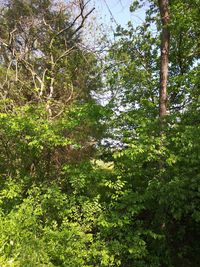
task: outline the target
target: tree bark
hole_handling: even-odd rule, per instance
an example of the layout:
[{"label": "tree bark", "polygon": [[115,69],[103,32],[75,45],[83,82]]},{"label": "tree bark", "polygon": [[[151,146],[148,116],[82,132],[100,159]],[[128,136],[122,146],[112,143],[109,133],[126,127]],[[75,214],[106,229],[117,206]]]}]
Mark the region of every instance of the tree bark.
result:
[{"label": "tree bark", "polygon": [[170,19],[169,12],[169,1],[167,0],[158,0],[158,4],[160,12],[162,26],[161,41],[161,47],[160,72],[160,83],[159,104],[159,117],[162,119],[167,113],[167,88],[168,74],[169,54],[170,38],[169,23]]}]

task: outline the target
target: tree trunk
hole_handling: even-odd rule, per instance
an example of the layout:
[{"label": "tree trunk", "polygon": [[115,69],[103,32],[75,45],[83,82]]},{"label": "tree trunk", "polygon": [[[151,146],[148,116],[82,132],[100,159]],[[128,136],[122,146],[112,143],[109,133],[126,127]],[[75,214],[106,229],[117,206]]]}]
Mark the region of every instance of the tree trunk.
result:
[{"label": "tree trunk", "polygon": [[168,73],[169,53],[170,33],[169,29],[168,27],[170,18],[169,13],[169,1],[167,0],[158,0],[158,4],[160,12],[162,26],[161,41],[161,51],[160,72],[160,84],[159,105],[159,117],[162,119],[167,113],[167,87]]}]

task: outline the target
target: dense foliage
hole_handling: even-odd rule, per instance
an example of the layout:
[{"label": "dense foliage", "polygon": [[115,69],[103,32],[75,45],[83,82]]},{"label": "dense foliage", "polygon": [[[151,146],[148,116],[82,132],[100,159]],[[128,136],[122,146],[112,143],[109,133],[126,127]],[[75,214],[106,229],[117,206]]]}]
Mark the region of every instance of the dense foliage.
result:
[{"label": "dense foliage", "polygon": [[[160,51],[162,26],[157,1],[149,1],[144,23],[136,27],[129,21],[126,29],[118,26],[115,41],[109,49],[104,63],[105,71],[100,70],[96,54],[82,47],[81,32],[91,12],[83,1],[79,1],[78,15],[68,12],[69,8],[63,3],[33,0],[29,1],[9,0],[1,5],[0,26],[0,182],[0,266],[5,267],[40,266],[81,267],[85,266],[164,267],[200,267],[200,205],[200,121],[199,117],[200,73],[199,65],[200,47],[200,38],[199,1],[169,1],[170,19],[169,29],[170,37],[168,91],[168,114],[160,120],[159,115]],[[102,89],[106,94],[108,104],[103,106],[96,100]],[[132,12],[145,6],[145,1],[133,1],[130,8]]]}]

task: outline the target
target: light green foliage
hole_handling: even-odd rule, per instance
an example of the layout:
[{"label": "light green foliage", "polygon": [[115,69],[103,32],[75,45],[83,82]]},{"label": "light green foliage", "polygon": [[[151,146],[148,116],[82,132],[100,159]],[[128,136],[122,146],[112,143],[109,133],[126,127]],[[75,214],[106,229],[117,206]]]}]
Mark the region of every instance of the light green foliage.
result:
[{"label": "light green foliage", "polygon": [[[89,194],[94,182],[98,186],[99,174],[92,166],[89,159],[80,164],[78,159],[70,159],[70,153],[78,154],[84,148],[84,144],[80,138],[80,133],[75,134],[78,126],[80,130],[84,120],[84,129],[88,120],[87,131],[92,123],[92,110],[96,111],[96,107],[85,105],[78,107],[74,106],[67,110],[59,120],[49,121],[43,108],[26,107],[18,109],[15,113],[1,114],[1,140],[2,144],[1,157],[1,192],[0,196],[1,214],[1,237],[0,241],[2,266],[10,266],[9,264],[16,266],[91,266],[90,261],[94,256],[94,262],[98,260],[108,262],[110,257],[106,251],[102,254],[97,250],[101,246],[94,230],[97,224],[97,220],[102,209],[97,194]],[[59,149],[65,152],[60,159],[56,157]],[[71,131],[73,135],[69,136]]]}]

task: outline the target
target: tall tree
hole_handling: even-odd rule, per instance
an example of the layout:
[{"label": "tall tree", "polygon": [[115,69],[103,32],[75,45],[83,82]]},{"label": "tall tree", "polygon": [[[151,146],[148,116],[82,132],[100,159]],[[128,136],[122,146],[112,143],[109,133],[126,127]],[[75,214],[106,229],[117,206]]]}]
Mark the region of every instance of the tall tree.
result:
[{"label": "tall tree", "polygon": [[161,50],[160,71],[160,87],[159,108],[159,114],[160,118],[163,118],[167,113],[167,92],[168,74],[169,54],[170,39],[169,24],[170,21],[169,6],[168,0],[158,0],[158,3],[162,25],[161,41],[161,45],[160,52]]},{"label": "tall tree", "polygon": [[[145,1],[140,0],[133,3],[131,7],[132,11],[145,5],[147,9],[145,21],[139,26],[135,27],[133,23],[129,22],[127,28],[118,27],[116,34],[116,41],[110,51],[111,70],[108,74],[108,82],[113,93],[113,107],[116,111],[116,116],[113,120],[112,136],[114,140],[120,139],[120,145],[115,145],[109,160],[112,160],[119,177],[115,184],[119,186],[115,196],[118,201],[112,201],[113,208],[106,218],[112,237],[108,232],[107,237],[112,245],[116,244],[116,252],[121,255],[121,266],[150,266],[154,267],[167,266],[198,266],[200,261],[198,240],[200,233],[198,225],[199,216],[197,215],[199,196],[198,189],[199,177],[199,118],[199,106],[197,92],[199,92],[199,8],[198,1],[148,1],[148,8]],[[162,122],[168,108],[171,114],[165,117],[166,123],[164,129],[165,134],[160,135],[160,125],[158,118],[159,113]],[[159,169],[161,159],[163,165]],[[167,105],[167,90],[169,100]],[[126,240],[125,245],[119,246]]]}]

